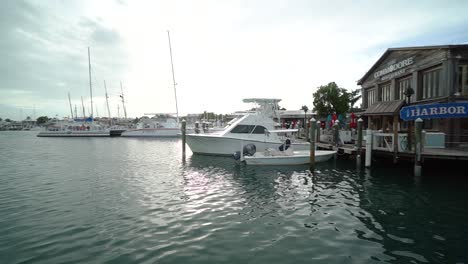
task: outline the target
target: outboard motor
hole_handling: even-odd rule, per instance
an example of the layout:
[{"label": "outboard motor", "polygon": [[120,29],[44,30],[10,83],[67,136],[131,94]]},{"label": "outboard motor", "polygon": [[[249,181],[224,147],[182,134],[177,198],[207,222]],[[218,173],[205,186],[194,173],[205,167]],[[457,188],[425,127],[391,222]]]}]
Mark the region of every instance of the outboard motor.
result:
[{"label": "outboard motor", "polygon": [[[243,155],[246,156],[253,156],[256,152],[256,146],[253,144],[248,144],[243,147]],[[241,154],[240,156],[240,151],[236,151],[233,155],[234,159],[236,160],[240,160]]]},{"label": "outboard motor", "polygon": [[290,147],[291,143],[290,139],[286,139],[285,143],[279,146],[279,150],[281,151],[285,151],[286,150]]}]

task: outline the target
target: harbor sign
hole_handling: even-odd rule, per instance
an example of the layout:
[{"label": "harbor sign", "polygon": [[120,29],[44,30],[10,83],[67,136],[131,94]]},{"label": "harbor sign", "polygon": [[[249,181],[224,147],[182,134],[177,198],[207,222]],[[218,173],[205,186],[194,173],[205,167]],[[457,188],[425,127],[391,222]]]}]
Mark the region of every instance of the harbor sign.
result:
[{"label": "harbor sign", "polygon": [[416,120],[417,118],[426,119],[449,118],[464,118],[468,117],[468,102],[459,102],[455,103],[448,103],[434,104],[418,105],[403,107],[400,111],[400,118],[405,121],[412,120]]}]

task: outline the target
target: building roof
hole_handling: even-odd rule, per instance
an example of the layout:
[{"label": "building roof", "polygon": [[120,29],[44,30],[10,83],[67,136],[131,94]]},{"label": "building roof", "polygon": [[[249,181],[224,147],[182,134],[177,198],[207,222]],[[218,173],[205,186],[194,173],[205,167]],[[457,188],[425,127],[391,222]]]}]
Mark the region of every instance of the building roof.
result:
[{"label": "building roof", "polygon": [[393,115],[397,113],[403,105],[405,101],[403,100],[394,100],[396,101],[391,101],[379,102],[372,105],[368,107],[368,109],[364,112],[361,114],[366,116],[373,115]]},{"label": "building roof", "polygon": [[438,49],[454,49],[461,48],[468,49],[468,44],[462,44],[460,45],[449,45],[427,46],[408,47],[392,48],[388,48],[384,53],[374,64],[365,74],[362,78],[360,78],[357,82],[358,85],[362,85],[363,81],[367,78],[370,73],[374,72],[374,71],[387,57],[391,52],[396,51],[404,51],[417,50]]}]

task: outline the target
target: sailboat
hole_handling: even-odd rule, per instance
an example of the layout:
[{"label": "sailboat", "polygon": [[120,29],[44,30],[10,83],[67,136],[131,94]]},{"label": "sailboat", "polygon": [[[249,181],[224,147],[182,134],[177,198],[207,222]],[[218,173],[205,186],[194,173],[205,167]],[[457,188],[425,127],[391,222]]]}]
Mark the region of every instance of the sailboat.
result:
[{"label": "sailboat", "polygon": [[[90,117],[85,117],[84,106],[83,104],[83,118],[73,118],[73,111],[72,114],[72,119],[69,120],[59,121],[48,126],[47,126],[45,131],[42,131],[36,136],[41,137],[109,137],[111,132],[107,129],[100,125],[95,123],[93,119],[93,106],[92,87],[90,53],[90,49],[88,46],[88,55],[89,77],[90,95],[91,103]],[[70,110],[71,108],[71,101],[69,96]]]},{"label": "sailboat", "polygon": [[171,44],[169,31],[167,31],[168,35],[169,47],[171,63],[173,86],[175,96],[176,110],[176,114],[160,113],[144,114],[147,115],[154,115],[151,118],[145,117],[141,119],[139,123],[137,123],[137,128],[135,129],[125,131],[120,135],[123,137],[176,137],[181,134],[178,111],[177,97],[176,84],[175,78]]}]

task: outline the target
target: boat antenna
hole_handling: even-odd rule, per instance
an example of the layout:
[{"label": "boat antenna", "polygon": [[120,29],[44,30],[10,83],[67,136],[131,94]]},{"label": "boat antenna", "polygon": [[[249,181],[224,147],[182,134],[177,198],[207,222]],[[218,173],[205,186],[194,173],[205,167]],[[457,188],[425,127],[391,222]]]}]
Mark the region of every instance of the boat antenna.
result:
[{"label": "boat antenna", "polygon": [[109,105],[108,98],[109,98],[108,96],[106,84],[106,82],[104,79],[104,86],[105,90],[106,102],[108,113],[109,119],[109,123],[112,127],[112,121]]},{"label": "boat antenna", "polygon": [[125,119],[127,119],[127,113],[125,105],[123,90],[122,86],[122,82],[120,81],[121,90],[121,94],[120,96],[122,100],[123,107]]},{"label": "boat antenna", "polygon": [[173,62],[172,51],[170,37],[169,29],[167,32],[168,34],[169,47],[170,53],[171,65],[172,71],[173,83],[175,98],[176,107],[176,111],[177,123],[179,123],[178,106],[177,99],[176,84],[174,70]]},{"label": "boat antenna", "polygon": [[85,109],[82,95],[81,97],[82,106],[83,118],[84,120],[86,117],[85,113]]},{"label": "boat antenna", "polygon": [[70,109],[71,113],[71,118],[74,119],[72,107],[70,95],[70,92],[68,92],[68,96]]},{"label": "boat antenna", "polygon": [[92,88],[91,71],[90,54],[90,47],[88,47],[88,56],[89,72],[89,81],[90,91],[91,107],[91,116],[93,119],[93,103]]}]

